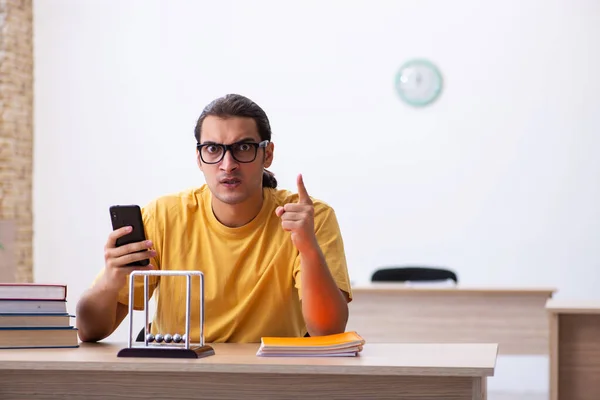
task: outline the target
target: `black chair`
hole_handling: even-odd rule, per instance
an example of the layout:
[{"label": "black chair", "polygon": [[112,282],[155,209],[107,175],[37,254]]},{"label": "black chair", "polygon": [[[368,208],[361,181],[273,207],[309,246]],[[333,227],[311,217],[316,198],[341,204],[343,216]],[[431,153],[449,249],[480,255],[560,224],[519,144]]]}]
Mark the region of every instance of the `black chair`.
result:
[{"label": "black chair", "polygon": [[[142,328],[138,334],[136,338],[135,342],[145,342],[145,328]],[[149,328],[151,328],[151,323],[149,323]]]},{"label": "black chair", "polygon": [[[136,338],[135,342],[144,342],[145,340],[145,330],[143,327],[138,334]],[[310,337],[310,335],[308,332],[303,336],[306,337]],[[151,328],[151,323],[149,323],[149,328]]]},{"label": "black chair", "polygon": [[430,282],[451,280],[458,284],[458,278],[456,273],[448,269],[436,267],[424,266],[406,266],[402,267],[392,267],[379,269],[374,272],[371,278],[371,282],[424,282]]}]

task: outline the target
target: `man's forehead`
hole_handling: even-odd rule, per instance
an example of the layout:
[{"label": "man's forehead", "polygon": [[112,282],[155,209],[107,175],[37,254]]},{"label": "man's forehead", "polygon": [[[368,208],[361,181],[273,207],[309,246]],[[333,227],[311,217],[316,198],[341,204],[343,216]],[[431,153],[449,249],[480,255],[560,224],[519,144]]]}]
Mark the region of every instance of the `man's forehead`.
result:
[{"label": "man's forehead", "polygon": [[255,122],[252,118],[240,117],[228,117],[224,118],[213,116],[209,116],[203,121],[202,128],[202,142],[210,141],[213,142],[228,143],[251,138],[260,141],[260,136]]}]

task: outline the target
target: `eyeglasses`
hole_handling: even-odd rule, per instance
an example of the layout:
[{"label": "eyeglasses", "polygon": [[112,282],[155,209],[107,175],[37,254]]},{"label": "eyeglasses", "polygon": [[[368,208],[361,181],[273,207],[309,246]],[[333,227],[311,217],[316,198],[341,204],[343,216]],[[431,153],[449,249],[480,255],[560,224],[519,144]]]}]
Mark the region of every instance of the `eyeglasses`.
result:
[{"label": "eyeglasses", "polygon": [[215,164],[221,161],[224,157],[226,152],[229,150],[233,158],[240,163],[251,163],[256,159],[258,148],[265,148],[268,144],[270,140],[264,140],[259,143],[251,142],[239,142],[227,145],[226,144],[212,143],[197,144],[198,151],[203,162],[207,164]]}]

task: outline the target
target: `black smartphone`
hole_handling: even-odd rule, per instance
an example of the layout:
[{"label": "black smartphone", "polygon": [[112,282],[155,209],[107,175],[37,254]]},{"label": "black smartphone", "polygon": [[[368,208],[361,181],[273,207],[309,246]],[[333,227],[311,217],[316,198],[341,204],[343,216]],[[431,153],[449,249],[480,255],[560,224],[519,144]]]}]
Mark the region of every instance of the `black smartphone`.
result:
[{"label": "black smartphone", "polygon": [[[117,239],[116,244],[117,247],[146,240],[143,220],[140,207],[137,205],[115,205],[110,207],[110,212],[113,230],[116,230],[125,226],[130,226],[133,228],[131,232]],[[149,259],[145,259],[127,264],[127,266],[148,266],[150,262]]]}]

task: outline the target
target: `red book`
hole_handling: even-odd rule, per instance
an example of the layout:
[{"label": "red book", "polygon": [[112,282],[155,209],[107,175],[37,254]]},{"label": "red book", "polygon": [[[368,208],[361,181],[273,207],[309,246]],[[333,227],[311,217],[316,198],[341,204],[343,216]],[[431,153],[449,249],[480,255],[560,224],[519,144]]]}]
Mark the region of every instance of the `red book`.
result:
[{"label": "red book", "polygon": [[0,283],[0,300],[54,300],[65,301],[67,296],[67,286],[59,284],[20,283]]}]

